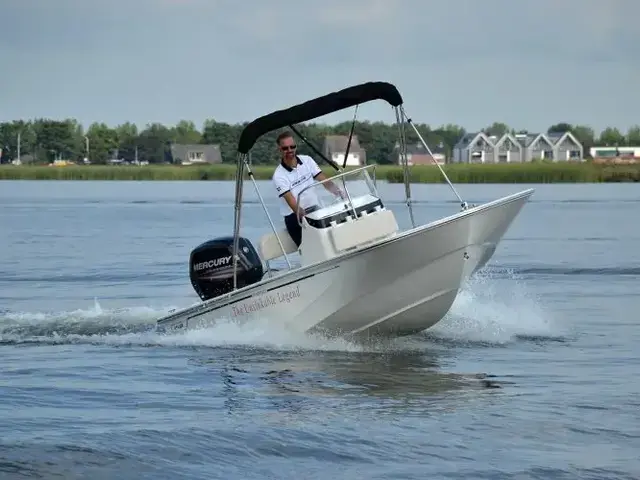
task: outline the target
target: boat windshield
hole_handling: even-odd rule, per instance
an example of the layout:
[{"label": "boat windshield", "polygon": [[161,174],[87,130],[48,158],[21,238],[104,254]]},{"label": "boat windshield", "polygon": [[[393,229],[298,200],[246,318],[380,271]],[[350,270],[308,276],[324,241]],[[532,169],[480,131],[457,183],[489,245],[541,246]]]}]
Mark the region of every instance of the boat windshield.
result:
[{"label": "boat windshield", "polygon": [[[382,203],[379,198],[375,183],[375,164],[348,171],[315,183],[302,190],[298,197],[298,205],[305,210],[305,216],[311,225],[319,227],[327,226],[330,221],[339,221],[349,216],[357,215],[364,210],[372,209],[378,206],[382,207]],[[369,169],[374,172],[373,179],[369,173]]]}]

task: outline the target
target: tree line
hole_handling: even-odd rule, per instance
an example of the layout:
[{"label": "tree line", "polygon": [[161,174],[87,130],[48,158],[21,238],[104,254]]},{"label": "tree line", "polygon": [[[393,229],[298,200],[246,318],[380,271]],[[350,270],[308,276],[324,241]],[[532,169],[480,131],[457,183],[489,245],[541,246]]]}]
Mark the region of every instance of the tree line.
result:
[{"label": "tree line", "polygon": [[[128,122],[114,127],[101,123],[93,123],[86,129],[76,120],[35,119],[30,121],[22,120],[0,123],[0,147],[2,151],[1,163],[8,163],[17,157],[19,143],[21,159],[31,158],[34,163],[47,164],[57,159],[79,161],[86,157],[94,164],[105,164],[112,158],[153,163],[164,163],[171,160],[168,154],[170,144],[220,144],[224,163],[231,163],[235,161],[237,143],[241,132],[247,124],[231,124],[214,120],[206,120],[199,130],[192,121],[182,120],[172,127],[153,122],[141,130],[134,124]],[[392,163],[392,153],[398,138],[397,125],[380,122],[357,121],[354,130],[362,147],[366,149],[368,158],[382,164]],[[547,133],[571,131],[584,146],[586,157],[591,146],[640,146],[640,125],[632,126],[625,134],[616,128],[606,128],[597,135],[589,126],[559,123],[549,127]],[[441,147],[449,157],[454,146],[465,132],[463,127],[451,124],[434,128],[424,124],[415,124],[430,147]],[[349,135],[352,122],[344,122],[334,125],[315,123],[300,125],[296,128],[317,148],[321,149],[326,135]],[[272,132],[259,139],[252,151],[252,162],[258,164],[271,164],[276,162],[275,138],[279,132]],[[500,136],[505,133],[527,133],[496,121],[484,130],[488,134]],[[406,128],[407,143],[415,143],[419,140],[411,128]],[[300,153],[313,154],[312,150],[300,141]]]}]

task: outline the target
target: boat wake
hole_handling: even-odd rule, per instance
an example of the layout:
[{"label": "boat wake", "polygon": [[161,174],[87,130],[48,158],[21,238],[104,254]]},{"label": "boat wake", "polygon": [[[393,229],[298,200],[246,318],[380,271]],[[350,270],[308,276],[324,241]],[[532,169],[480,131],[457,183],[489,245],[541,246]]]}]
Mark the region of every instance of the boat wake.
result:
[{"label": "boat wake", "polygon": [[564,327],[544,305],[543,301],[529,288],[521,276],[508,269],[487,269],[472,277],[456,299],[450,311],[444,319],[423,335],[433,340],[446,342],[482,344],[507,344],[518,340],[541,341],[562,341],[566,339],[566,332]]},{"label": "boat wake", "polygon": [[[296,350],[361,351],[373,348],[351,343],[342,339],[332,340],[285,330],[275,320],[266,317],[242,326],[231,321],[221,320],[212,328],[164,334],[155,331],[155,323],[158,317],[165,315],[176,306],[157,309],[144,306],[112,310],[103,308],[96,298],[92,307],[68,312],[22,312],[0,311],[0,345],[32,344],[99,344],[119,346],[172,347],[217,347],[262,348],[278,350]],[[460,293],[449,314],[437,325],[422,335],[392,340],[391,347],[400,349],[425,347],[424,343],[468,343],[497,345],[521,340],[562,338],[554,321],[523,283],[511,277],[506,286],[489,273],[474,278]],[[499,275],[506,282],[502,271]]]}]

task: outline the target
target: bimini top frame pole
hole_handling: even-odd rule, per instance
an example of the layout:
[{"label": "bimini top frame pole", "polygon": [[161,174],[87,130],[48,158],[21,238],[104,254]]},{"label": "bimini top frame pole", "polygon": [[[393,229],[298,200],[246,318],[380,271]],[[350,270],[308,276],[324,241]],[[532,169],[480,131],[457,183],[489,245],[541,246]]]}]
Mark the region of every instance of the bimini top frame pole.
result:
[{"label": "bimini top frame pole", "polygon": [[[462,211],[468,209],[468,204],[461,197],[458,193],[441,166],[436,160],[431,150],[422,136],[414,124],[411,118],[407,116],[406,112],[403,106],[399,106],[396,110],[396,114],[399,115],[399,123],[402,118],[402,126],[405,120],[410,125],[422,144],[423,145],[434,162],[438,167],[444,178],[460,202]],[[405,183],[407,191],[407,200],[409,203],[408,170],[405,166]],[[401,135],[404,135],[404,128],[401,128]],[[405,149],[404,154],[406,160],[406,151]]]},{"label": "bimini top frame pole", "polygon": [[242,196],[244,168],[247,156],[249,152],[259,138],[265,134],[280,128],[297,124],[360,104],[376,100],[384,100],[394,108],[402,105],[403,99],[396,87],[390,83],[382,82],[367,82],[334,92],[285,109],[273,112],[254,120],[243,129],[239,139],[236,178],[233,253],[233,289],[237,289],[237,268]]}]

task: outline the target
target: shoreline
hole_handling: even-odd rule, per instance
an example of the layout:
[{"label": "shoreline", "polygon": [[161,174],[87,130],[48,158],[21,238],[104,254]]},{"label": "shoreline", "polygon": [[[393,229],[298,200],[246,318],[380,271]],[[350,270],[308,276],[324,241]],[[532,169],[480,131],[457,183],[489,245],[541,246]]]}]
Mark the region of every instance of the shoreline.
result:
[{"label": "shoreline", "polygon": [[[551,163],[535,162],[522,164],[450,164],[441,166],[453,183],[595,183],[621,182],[640,182],[640,164],[625,165],[586,163]],[[206,166],[151,165],[147,166],[105,166],[101,165],[52,167],[46,166],[4,165],[0,166],[0,180],[38,180],[117,181],[234,181],[236,166],[231,163]],[[444,183],[445,181],[439,169],[434,165],[410,166],[410,178],[412,183]],[[377,179],[395,183],[403,183],[403,168],[395,165],[378,165],[375,170]],[[252,169],[256,180],[269,180],[276,165],[253,165]],[[323,166],[323,170],[328,176],[336,173],[331,167]]]}]

